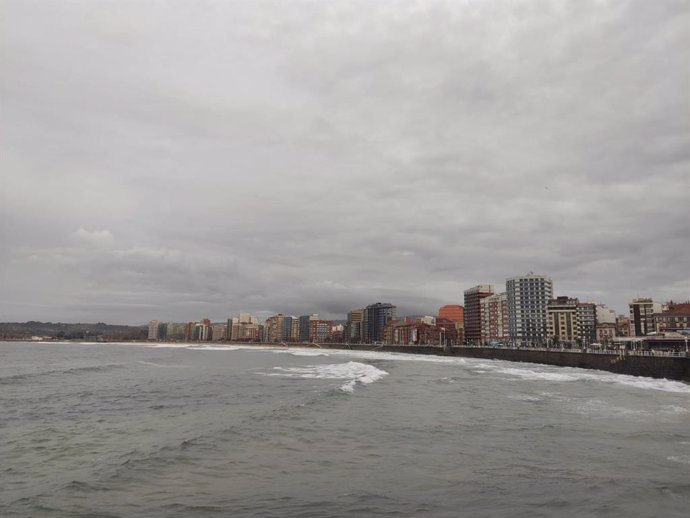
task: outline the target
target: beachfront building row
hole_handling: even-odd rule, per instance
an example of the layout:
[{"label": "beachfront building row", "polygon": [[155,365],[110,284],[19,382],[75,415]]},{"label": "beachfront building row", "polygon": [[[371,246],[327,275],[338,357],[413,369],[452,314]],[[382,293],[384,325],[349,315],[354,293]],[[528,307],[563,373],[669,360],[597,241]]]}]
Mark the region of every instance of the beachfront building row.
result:
[{"label": "beachfront building row", "polygon": [[618,315],[605,305],[586,302],[567,296],[553,296],[553,281],[547,276],[531,273],[507,279],[505,292],[497,293],[492,284],[478,284],[464,292],[465,306],[454,304],[443,306],[436,316],[425,315],[398,319],[396,306],[386,302],[379,302],[349,311],[345,324],[322,319],[316,314],[297,316],[279,314],[268,317],[262,326],[259,319],[247,312],[242,312],[223,323],[213,323],[207,319],[181,324],[151,320],[148,329],[148,340],[228,341],[281,343],[286,342],[317,342],[423,344],[430,343],[484,345],[552,345],[568,347],[612,343],[614,338],[647,336],[672,333],[690,333],[690,302],[659,304],[648,298],[636,298],[630,304],[630,316]]},{"label": "beachfront building row", "polygon": [[630,336],[647,336],[651,334],[682,332],[690,330],[690,301],[679,303],[671,301],[664,305],[655,302],[650,298],[636,298],[629,304],[630,316]]},{"label": "beachfront building row", "polygon": [[[465,300],[466,330],[472,327],[467,317],[468,313],[479,312],[479,334],[478,338],[475,330],[466,331],[466,343],[471,344],[496,344],[509,343],[517,345],[544,345],[555,344],[588,345],[597,341],[597,314],[601,312],[603,319],[615,326],[615,313],[604,306],[565,297],[554,297],[553,282],[549,277],[532,273],[507,279],[505,292],[495,293],[494,286],[489,284],[479,285],[465,291]],[[610,328],[601,328],[600,333],[605,334],[611,332]],[[474,306],[468,311],[468,305]]]},{"label": "beachfront building row", "polygon": [[504,343],[523,344],[546,344],[549,335],[547,306],[553,295],[553,283],[549,277],[531,273],[526,275],[507,279],[505,292],[496,293],[494,286],[490,284],[480,284],[468,289],[464,293],[465,332],[464,341],[470,345],[499,345]]}]

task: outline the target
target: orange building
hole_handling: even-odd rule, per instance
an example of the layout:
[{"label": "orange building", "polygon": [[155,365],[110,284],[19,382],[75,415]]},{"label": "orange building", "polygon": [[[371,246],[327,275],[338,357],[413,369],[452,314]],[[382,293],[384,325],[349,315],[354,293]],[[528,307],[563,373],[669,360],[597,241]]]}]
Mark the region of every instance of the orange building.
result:
[{"label": "orange building", "polygon": [[464,322],[464,310],[463,306],[459,305],[445,305],[439,309],[438,313],[438,317],[450,320],[454,322]]},{"label": "orange building", "polygon": [[456,343],[463,343],[465,334],[464,313],[464,307],[460,305],[445,305],[439,309],[438,315],[438,319],[445,319],[454,322],[456,333],[453,339]]}]

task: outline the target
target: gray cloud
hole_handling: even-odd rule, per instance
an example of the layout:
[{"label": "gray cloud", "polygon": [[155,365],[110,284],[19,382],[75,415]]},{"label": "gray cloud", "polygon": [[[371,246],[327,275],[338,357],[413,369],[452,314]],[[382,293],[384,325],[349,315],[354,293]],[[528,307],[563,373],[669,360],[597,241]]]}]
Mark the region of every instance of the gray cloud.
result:
[{"label": "gray cloud", "polygon": [[441,304],[462,302],[462,290],[479,282],[503,283],[505,278],[532,270],[552,275],[557,292],[605,302],[622,312],[636,294],[675,299],[690,297],[689,143],[688,9],[685,2],[309,2],[89,2],[51,3],[4,0],[1,31],[0,240],[0,320],[98,320],[133,323],[161,319],[223,318],[244,308],[260,314],[317,312],[340,319],[348,309],[379,300],[393,301],[405,313],[431,313]]}]

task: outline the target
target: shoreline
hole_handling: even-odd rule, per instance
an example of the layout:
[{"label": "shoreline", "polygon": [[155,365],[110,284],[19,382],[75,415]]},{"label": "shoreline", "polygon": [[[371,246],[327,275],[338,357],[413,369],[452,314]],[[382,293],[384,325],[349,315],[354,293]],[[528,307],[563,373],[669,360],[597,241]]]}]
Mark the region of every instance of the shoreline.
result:
[{"label": "shoreline", "polygon": [[[358,345],[349,347],[355,350],[375,350],[379,351],[446,356],[451,356],[541,364],[564,367],[571,367],[605,371],[620,374],[690,382],[690,358],[678,356],[642,355],[599,352],[590,352],[550,350],[455,346],[445,348],[433,346],[364,346]],[[331,346],[337,344],[322,344],[321,348],[336,349],[343,348]]]},{"label": "shoreline", "polygon": [[112,344],[135,345],[191,345],[226,346],[230,345],[271,348],[291,348],[390,352],[411,354],[464,357],[541,364],[564,367],[570,367],[604,371],[620,374],[690,382],[690,357],[680,356],[645,354],[631,354],[627,351],[622,352],[584,352],[577,350],[524,349],[464,346],[452,346],[446,347],[418,345],[386,345],[327,343],[315,344],[293,343],[245,343],[223,342],[180,342],[128,341],[98,342],[81,340],[69,341],[48,341],[2,340],[3,342],[14,343],[18,342],[48,344],[55,343],[84,343],[105,345]]}]

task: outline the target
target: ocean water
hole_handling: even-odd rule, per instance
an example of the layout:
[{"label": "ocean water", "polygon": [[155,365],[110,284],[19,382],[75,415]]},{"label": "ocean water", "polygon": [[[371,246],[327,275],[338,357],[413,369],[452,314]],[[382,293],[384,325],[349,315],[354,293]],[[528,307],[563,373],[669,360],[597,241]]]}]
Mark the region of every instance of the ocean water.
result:
[{"label": "ocean water", "polygon": [[239,347],[0,343],[0,516],[192,517],[196,516],[269,517],[382,516],[485,517],[595,516],[686,517],[690,508],[690,384],[531,364],[371,352]]}]

